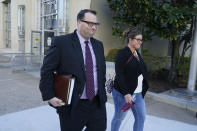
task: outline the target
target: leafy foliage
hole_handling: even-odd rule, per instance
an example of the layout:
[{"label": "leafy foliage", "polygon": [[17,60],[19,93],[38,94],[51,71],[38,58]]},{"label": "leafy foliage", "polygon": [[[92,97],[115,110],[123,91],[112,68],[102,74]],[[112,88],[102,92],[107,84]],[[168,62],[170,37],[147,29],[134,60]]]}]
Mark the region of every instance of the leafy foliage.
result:
[{"label": "leafy foliage", "polygon": [[146,40],[151,39],[152,36],[157,36],[161,39],[165,38],[171,41],[179,39],[179,38],[185,31],[188,26],[191,22],[193,16],[197,14],[196,8],[194,0],[171,0],[171,2],[164,0],[112,0],[108,0],[109,6],[114,13],[114,23],[113,30],[115,35],[121,36],[122,31],[125,27],[126,26],[131,25],[141,27],[144,34]]},{"label": "leafy foliage", "polygon": [[111,49],[108,53],[106,57],[106,61],[114,62],[115,58],[116,55],[118,50],[120,49],[116,48],[113,48],[115,49]]},{"label": "leafy foliage", "polygon": [[122,32],[126,27],[131,26],[135,26],[140,27],[143,33],[143,37],[144,41],[149,40],[155,35],[161,39],[168,39],[171,44],[172,42],[171,67],[169,76],[173,76],[168,80],[172,81],[177,75],[177,65],[180,60],[179,53],[179,48],[181,43],[184,42],[184,47],[182,55],[184,58],[185,51],[192,46],[187,44],[190,43],[192,37],[194,18],[197,14],[197,4],[196,0],[107,0],[110,8],[113,12],[113,17],[114,23],[112,28],[113,30],[113,34],[122,37]]}]

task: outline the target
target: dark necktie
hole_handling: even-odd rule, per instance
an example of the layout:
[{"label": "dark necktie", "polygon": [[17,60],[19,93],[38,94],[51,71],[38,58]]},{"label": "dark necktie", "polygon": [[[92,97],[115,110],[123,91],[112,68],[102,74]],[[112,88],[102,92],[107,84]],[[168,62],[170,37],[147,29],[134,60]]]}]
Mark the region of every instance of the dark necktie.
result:
[{"label": "dark necktie", "polygon": [[92,100],[94,97],[95,96],[94,83],[93,67],[93,62],[91,53],[90,49],[88,45],[88,41],[85,41],[86,46],[85,47],[85,67],[86,83],[86,95],[89,100]]}]

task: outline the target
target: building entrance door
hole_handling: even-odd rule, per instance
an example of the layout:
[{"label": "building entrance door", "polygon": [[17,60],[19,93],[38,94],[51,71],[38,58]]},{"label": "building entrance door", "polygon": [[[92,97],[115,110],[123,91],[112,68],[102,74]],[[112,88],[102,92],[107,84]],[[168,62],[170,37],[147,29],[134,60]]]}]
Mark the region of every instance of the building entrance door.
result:
[{"label": "building entrance door", "polygon": [[41,50],[42,52],[41,47],[42,47],[41,44],[41,31],[32,31],[31,36],[31,53],[34,55],[41,55]]},{"label": "building entrance door", "polygon": [[52,36],[53,38],[55,33],[56,32],[50,31],[44,31],[44,54],[45,56],[47,52],[51,45]]}]

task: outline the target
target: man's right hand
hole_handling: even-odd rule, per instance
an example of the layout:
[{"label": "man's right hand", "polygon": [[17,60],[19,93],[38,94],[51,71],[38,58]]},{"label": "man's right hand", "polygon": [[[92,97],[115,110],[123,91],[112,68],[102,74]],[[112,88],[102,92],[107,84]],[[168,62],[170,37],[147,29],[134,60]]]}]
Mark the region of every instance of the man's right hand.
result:
[{"label": "man's right hand", "polygon": [[55,97],[54,97],[50,99],[49,102],[51,104],[55,107],[59,107],[65,105],[65,103],[61,100]]}]

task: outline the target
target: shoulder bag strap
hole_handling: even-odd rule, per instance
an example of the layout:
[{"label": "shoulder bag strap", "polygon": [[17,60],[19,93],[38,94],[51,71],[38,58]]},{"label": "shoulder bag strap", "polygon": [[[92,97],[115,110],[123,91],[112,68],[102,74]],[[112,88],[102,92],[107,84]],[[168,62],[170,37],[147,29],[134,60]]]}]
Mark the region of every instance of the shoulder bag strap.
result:
[{"label": "shoulder bag strap", "polygon": [[126,62],[125,64],[125,68],[129,62],[130,61],[132,60],[133,56],[132,54]]}]

